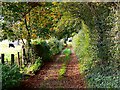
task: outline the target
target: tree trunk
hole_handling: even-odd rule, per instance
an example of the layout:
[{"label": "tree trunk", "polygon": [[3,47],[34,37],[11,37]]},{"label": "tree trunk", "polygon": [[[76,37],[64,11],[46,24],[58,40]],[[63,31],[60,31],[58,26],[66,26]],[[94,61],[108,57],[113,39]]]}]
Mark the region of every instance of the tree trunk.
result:
[{"label": "tree trunk", "polygon": [[[25,25],[28,33],[28,37],[27,37],[27,45],[28,45],[27,55],[29,56],[27,57],[27,63],[30,62],[30,58],[29,57],[30,57],[30,48],[31,48],[31,45],[30,42],[31,42],[31,35],[30,35],[30,25],[29,26],[27,24],[26,16],[25,16]],[[30,23],[29,24],[30,24]]]}]

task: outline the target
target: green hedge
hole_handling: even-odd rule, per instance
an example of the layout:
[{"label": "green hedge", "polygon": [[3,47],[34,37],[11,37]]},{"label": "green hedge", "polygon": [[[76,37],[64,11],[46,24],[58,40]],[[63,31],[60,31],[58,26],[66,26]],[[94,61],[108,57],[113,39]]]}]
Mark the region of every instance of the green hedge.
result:
[{"label": "green hedge", "polygon": [[[73,45],[74,51],[75,51],[80,63],[80,72],[85,74],[83,75],[85,75],[88,86],[88,88],[120,88],[120,71],[119,66],[120,68],[119,62],[120,60],[118,59],[119,57],[118,52],[119,52],[116,48],[118,48],[117,42],[116,44],[112,44],[116,46],[114,48],[105,48],[109,46],[110,47],[111,43],[108,43],[102,46],[97,46],[101,43],[98,41],[99,37],[99,33],[95,31],[96,30],[91,31],[86,24],[82,21],[81,27],[82,27],[78,34],[73,37]],[[111,56],[106,56],[106,54],[109,55],[110,53],[115,55],[117,55],[113,57]],[[109,37],[110,40],[111,38],[109,35],[108,38],[103,41],[107,41]],[[108,51],[112,51],[110,52],[108,54]],[[111,32],[110,30],[109,33]],[[108,36],[103,36],[106,37]],[[97,38],[94,38],[95,37]]]},{"label": "green hedge", "polygon": [[92,51],[92,46],[90,44],[91,40],[90,39],[89,33],[90,33],[88,28],[84,23],[82,20],[82,28],[79,32],[78,34],[73,37],[73,42],[72,43],[74,50],[76,53],[76,54],[78,57],[81,64],[80,63],[81,67],[80,65],[81,69],[82,70],[80,70],[82,74],[85,70],[86,71],[92,67],[93,63],[92,59],[93,61],[93,57],[94,51]]},{"label": "green hedge", "polygon": [[63,46],[62,42],[61,42],[56,38],[52,37],[54,38],[50,38],[49,40],[45,40],[39,39],[33,40],[31,44],[32,44],[33,50],[37,57],[38,56],[42,58],[42,61],[49,61],[51,58],[51,56],[55,55],[61,52],[63,48]]},{"label": "green hedge", "polygon": [[50,48],[46,41],[45,40],[37,39],[35,40],[33,40],[32,43],[33,50],[37,57],[41,57],[43,61],[49,61],[50,59],[50,54],[51,56],[50,52]]}]

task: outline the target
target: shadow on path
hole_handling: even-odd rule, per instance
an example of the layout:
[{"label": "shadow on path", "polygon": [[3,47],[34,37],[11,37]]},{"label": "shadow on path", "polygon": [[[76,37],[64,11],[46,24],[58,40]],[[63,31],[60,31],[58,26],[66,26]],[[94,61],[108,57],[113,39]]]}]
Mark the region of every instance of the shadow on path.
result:
[{"label": "shadow on path", "polygon": [[77,58],[73,50],[72,49],[71,47],[72,52],[71,57],[71,59],[66,68],[66,72],[64,77],[61,79],[59,79],[59,71],[62,65],[62,62],[59,62],[59,60],[61,56],[62,55],[57,55],[59,56],[55,57],[54,62],[50,62],[45,64],[42,68],[42,69],[38,71],[38,73],[34,76],[33,76],[28,79],[22,81],[21,84],[22,89],[27,88],[32,88],[30,89],[35,88],[86,88],[86,86],[84,78],[79,72],[79,66]]}]

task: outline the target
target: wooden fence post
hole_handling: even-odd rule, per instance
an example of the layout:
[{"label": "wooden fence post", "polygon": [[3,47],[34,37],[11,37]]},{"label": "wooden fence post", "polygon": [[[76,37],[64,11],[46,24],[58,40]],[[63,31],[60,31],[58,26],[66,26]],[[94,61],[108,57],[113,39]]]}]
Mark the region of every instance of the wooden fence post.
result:
[{"label": "wooden fence post", "polygon": [[14,63],[14,54],[11,54],[11,65],[15,64]]},{"label": "wooden fence post", "polygon": [[6,63],[4,61],[4,54],[1,54],[1,60],[2,64]]},{"label": "wooden fence post", "polygon": [[22,67],[22,58],[20,61],[20,67]]},{"label": "wooden fence post", "polygon": [[26,58],[25,49],[24,45],[22,46],[23,52],[22,50],[23,54],[22,52],[22,58],[25,66],[26,64]]},{"label": "wooden fence post", "polygon": [[20,59],[20,55],[18,51],[18,66],[21,67]]}]

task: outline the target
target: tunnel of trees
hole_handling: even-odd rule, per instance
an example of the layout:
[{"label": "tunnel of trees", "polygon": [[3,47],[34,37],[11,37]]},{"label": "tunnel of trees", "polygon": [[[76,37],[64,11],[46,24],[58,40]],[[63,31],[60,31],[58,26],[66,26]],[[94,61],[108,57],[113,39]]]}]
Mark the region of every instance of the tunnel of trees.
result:
[{"label": "tunnel of trees", "polygon": [[[54,43],[59,46],[60,46],[60,42],[59,44],[58,41],[64,38],[73,37],[72,46],[79,61],[80,65],[80,73],[84,74],[85,75],[85,79],[87,83],[87,88],[107,88],[105,87],[112,88],[120,88],[120,33],[120,3],[118,2],[93,2],[95,3],[89,2],[35,2],[2,2],[2,13],[0,17],[1,17],[2,21],[2,30],[0,30],[0,39],[1,41],[5,39],[13,40],[17,40],[19,39],[21,40],[26,39],[27,43],[25,43],[25,46],[27,50],[27,59],[30,59],[30,56],[36,52],[40,54],[43,58],[47,59],[52,55],[54,55],[63,49],[59,47],[59,51],[55,51],[49,52],[49,48],[53,46],[52,45],[51,41],[54,40],[50,38],[53,38],[59,40]],[[52,40],[48,43],[52,46],[48,46],[44,40],[48,40],[50,39]],[[37,52],[38,48],[46,52]],[[41,39],[38,41],[41,43],[38,43],[37,39]],[[50,53],[51,54],[46,54],[46,53]],[[39,47],[36,46],[38,45]]]}]

